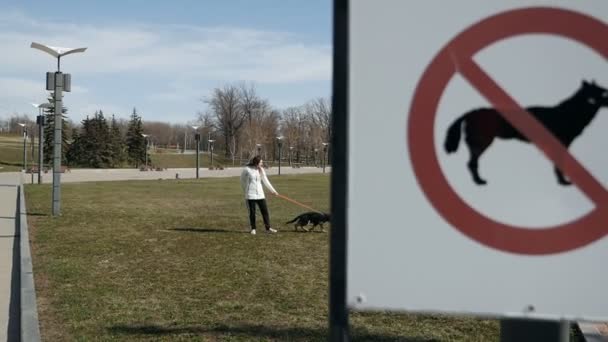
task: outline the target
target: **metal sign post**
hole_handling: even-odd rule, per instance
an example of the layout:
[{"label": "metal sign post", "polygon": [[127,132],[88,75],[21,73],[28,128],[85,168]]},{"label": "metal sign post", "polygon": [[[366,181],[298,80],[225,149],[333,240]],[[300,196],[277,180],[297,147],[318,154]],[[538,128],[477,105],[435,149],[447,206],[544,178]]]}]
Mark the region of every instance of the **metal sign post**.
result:
[{"label": "metal sign post", "polygon": [[332,123],[334,133],[332,137],[332,145],[335,149],[332,158],[333,171],[331,175],[331,205],[332,227],[330,234],[329,287],[329,341],[338,342],[350,341],[349,324],[349,315],[347,307],[347,230],[348,166],[347,156],[348,152],[348,59],[349,37],[348,22],[349,0],[334,0],[333,18],[333,58]]}]

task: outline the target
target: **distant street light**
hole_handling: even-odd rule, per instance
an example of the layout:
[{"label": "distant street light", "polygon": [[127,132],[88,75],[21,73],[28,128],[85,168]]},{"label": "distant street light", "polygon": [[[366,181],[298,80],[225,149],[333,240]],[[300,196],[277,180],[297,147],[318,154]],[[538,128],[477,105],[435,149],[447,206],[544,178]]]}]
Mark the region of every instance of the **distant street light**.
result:
[{"label": "distant street light", "polygon": [[281,136],[277,137],[277,138],[279,150],[279,158],[278,171],[278,175],[281,175],[281,160],[282,144],[282,140],[285,138],[282,136]]},{"label": "distant street light", "polygon": [[289,148],[290,152],[289,150],[289,166],[292,166],[292,152],[294,148],[295,147],[291,146]]},{"label": "distant street light", "polygon": [[148,145],[149,139],[147,138],[151,135],[147,134],[141,134],[145,139],[146,143],[145,152],[145,166],[146,172],[148,169]]},{"label": "distant street light", "polygon": [[39,109],[39,114],[37,117],[37,121],[39,133],[38,153],[38,184],[42,184],[43,153],[43,135],[45,123],[45,117],[42,113],[43,108],[45,109],[54,107],[51,103],[47,103],[39,104],[32,103],[33,106]]},{"label": "distant street light", "polygon": [[86,47],[76,48],[56,47],[32,42],[31,47],[49,54],[57,59],[57,72],[47,72],[46,77],[46,90],[53,90],[54,106],[55,110],[53,158],[53,170],[52,213],[54,217],[60,214],[61,186],[60,188],[61,166],[62,142],[62,103],[63,91],[71,92],[71,74],[62,74],[60,70],[60,65],[61,57],[75,53],[82,53],[87,49]]},{"label": "distant street light", "polygon": [[213,166],[213,157],[214,141],[216,140],[209,139],[208,142],[209,142],[210,156],[210,167],[212,170]]},{"label": "distant street light", "polygon": [[187,145],[187,130],[185,130],[184,133],[184,139],[183,152],[181,153],[185,154],[186,153]]},{"label": "distant street light", "polygon": [[25,123],[19,123],[17,124],[23,128],[23,161],[22,163],[23,167],[23,171],[26,172],[27,170],[27,156],[26,152],[27,132],[27,127]]},{"label": "distant street light", "polygon": [[200,166],[199,162],[200,152],[200,139],[201,137],[199,132],[197,131],[200,126],[191,126],[194,130],[195,131],[196,151],[196,177],[198,180],[199,176],[199,170]]},{"label": "distant street light", "polygon": [[322,142],[323,148],[323,173],[325,173],[325,169],[326,163],[327,154],[328,146],[329,144],[324,142],[323,144]]}]

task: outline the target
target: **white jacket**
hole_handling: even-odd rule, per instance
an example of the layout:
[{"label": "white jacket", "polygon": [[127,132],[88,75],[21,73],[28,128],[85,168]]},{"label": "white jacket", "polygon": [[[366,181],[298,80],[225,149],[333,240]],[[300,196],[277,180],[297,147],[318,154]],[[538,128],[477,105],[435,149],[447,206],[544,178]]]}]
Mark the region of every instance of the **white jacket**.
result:
[{"label": "white jacket", "polygon": [[257,168],[253,167],[246,166],[243,170],[241,174],[240,180],[242,189],[245,194],[245,198],[253,200],[260,199],[264,199],[265,195],[262,186],[262,182],[271,193],[278,194],[269,181],[264,171],[260,172]]}]

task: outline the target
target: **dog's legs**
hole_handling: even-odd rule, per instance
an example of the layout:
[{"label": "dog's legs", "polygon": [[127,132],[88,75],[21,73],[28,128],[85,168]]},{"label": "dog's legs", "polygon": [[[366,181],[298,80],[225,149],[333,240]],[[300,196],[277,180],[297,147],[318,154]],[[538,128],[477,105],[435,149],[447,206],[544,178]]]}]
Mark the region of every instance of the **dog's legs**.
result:
[{"label": "dog's legs", "polygon": [[[571,185],[572,183],[564,177],[563,172],[559,169],[557,165],[554,165],[554,170],[559,184],[564,186]],[[567,148],[569,148],[569,147],[572,142],[573,141],[568,141],[568,139],[560,139],[563,145]]]},{"label": "dog's legs", "polygon": [[473,136],[468,134],[466,138],[466,142],[468,146],[470,153],[470,157],[469,161],[467,165],[472,176],[474,182],[478,185],[484,185],[488,182],[482,178],[479,174],[478,168],[479,164],[479,159],[486,149],[489,147],[493,140],[493,137],[488,138],[486,137],[481,137]]}]

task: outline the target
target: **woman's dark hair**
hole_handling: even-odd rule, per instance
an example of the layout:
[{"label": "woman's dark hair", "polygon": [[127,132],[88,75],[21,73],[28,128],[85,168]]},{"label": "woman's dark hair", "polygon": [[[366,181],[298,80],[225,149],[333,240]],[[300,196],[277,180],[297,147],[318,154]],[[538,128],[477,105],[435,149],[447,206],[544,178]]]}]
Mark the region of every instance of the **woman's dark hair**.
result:
[{"label": "woman's dark hair", "polygon": [[248,166],[258,166],[261,160],[261,157],[259,155],[255,155],[247,165]]}]

